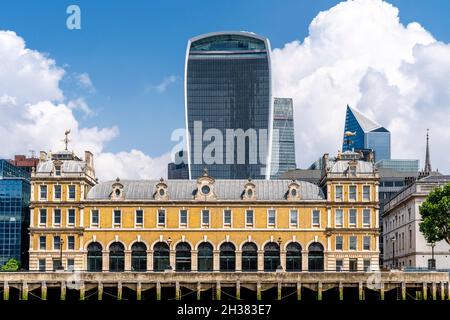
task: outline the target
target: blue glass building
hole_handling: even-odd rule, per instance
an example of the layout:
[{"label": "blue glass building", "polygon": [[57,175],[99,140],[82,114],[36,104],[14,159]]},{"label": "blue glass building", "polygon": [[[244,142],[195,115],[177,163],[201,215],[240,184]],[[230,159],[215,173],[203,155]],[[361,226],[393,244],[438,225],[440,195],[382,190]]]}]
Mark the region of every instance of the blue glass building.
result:
[{"label": "blue glass building", "polygon": [[418,172],[419,170],[419,160],[417,159],[382,159],[384,160],[377,161],[375,165],[379,169],[390,169],[401,172]]},{"label": "blue glass building", "polygon": [[[241,179],[252,178],[257,179],[268,178],[270,173],[270,147],[272,124],[272,106],[270,54],[270,45],[267,39],[249,32],[216,32],[195,37],[189,40],[186,54],[185,77],[185,96],[186,126],[189,138],[187,160],[190,179],[195,179],[203,174],[203,169],[207,168],[210,175],[218,179]],[[257,140],[255,145],[248,136],[241,140],[245,146],[245,153],[238,153],[239,140],[233,136],[227,141],[228,132],[242,129],[246,134],[250,128],[256,130]],[[211,153],[214,157],[214,162],[203,157],[214,138],[205,142],[204,135],[209,128],[211,133],[222,135],[222,144]],[[193,129],[201,125],[201,131]],[[227,149],[231,145],[234,149]]]},{"label": "blue glass building", "polygon": [[14,258],[20,262],[21,266],[26,268],[28,263],[28,250],[29,242],[28,238],[29,216],[30,186],[30,174],[21,168],[15,166],[4,160],[0,160],[0,266],[7,262],[10,258]]},{"label": "blue glass building", "polygon": [[348,131],[356,134],[352,136],[348,137],[350,144],[347,143],[347,137],[344,136],[343,151],[352,150],[372,149],[374,152],[376,162],[377,161],[385,159],[391,159],[391,149],[390,132],[385,128],[370,119],[357,110],[347,105],[345,125],[344,133]]},{"label": "blue glass building", "polygon": [[293,111],[293,100],[290,98],[275,98],[274,101],[273,126],[272,143],[272,153],[271,178],[278,178],[285,172],[289,170],[296,169],[295,148],[294,128]]}]

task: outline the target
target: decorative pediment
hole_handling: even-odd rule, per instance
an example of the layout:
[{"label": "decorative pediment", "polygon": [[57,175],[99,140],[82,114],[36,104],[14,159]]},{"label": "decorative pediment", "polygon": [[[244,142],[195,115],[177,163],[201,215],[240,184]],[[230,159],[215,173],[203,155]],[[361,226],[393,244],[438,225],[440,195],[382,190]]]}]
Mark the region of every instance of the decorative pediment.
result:
[{"label": "decorative pediment", "polygon": [[124,187],[119,178],[116,178],[115,182],[112,185],[112,189],[111,196],[110,196],[112,200],[123,200],[125,197],[124,191],[123,189]]},{"label": "decorative pediment", "polygon": [[157,200],[168,200],[169,198],[168,189],[168,185],[165,183],[163,178],[161,178],[159,183],[157,184],[156,185],[156,191],[154,195],[154,199]]},{"label": "decorative pediment", "polygon": [[287,200],[296,201],[301,199],[300,189],[300,185],[295,181],[297,180],[292,180],[288,186],[287,196]]},{"label": "decorative pediment", "polygon": [[215,179],[209,176],[208,171],[205,167],[202,177],[201,175],[197,180],[197,189],[195,193],[195,199],[198,200],[214,200],[216,199],[215,188]]},{"label": "decorative pediment", "polygon": [[244,184],[244,189],[241,197],[242,197],[243,200],[256,200],[256,186],[252,181],[250,177],[245,185]]}]

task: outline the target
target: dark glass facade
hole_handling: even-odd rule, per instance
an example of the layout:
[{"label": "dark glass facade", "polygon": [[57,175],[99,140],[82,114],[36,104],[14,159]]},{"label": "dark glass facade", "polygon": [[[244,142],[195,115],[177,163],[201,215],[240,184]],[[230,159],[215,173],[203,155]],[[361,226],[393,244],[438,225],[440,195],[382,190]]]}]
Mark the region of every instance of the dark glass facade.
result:
[{"label": "dark glass facade", "polygon": [[275,98],[274,101],[273,124],[272,147],[272,153],[271,178],[278,178],[285,172],[289,170],[296,169],[295,146],[293,112],[293,101],[289,98]]},{"label": "dark glass facade", "polygon": [[27,268],[28,262],[28,250],[29,242],[28,237],[29,217],[30,185],[29,181],[30,177],[29,173],[22,169],[11,164],[5,160],[0,160],[0,267],[11,258],[18,260],[22,268]]},{"label": "dark glass facade", "polygon": [[[267,170],[267,153],[269,149],[269,136],[271,128],[271,85],[270,62],[270,47],[267,40],[253,34],[244,32],[234,33],[216,33],[194,38],[189,43],[186,62],[186,84],[185,82],[187,128],[190,134],[189,147],[189,160],[190,178],[195,179],[203,173],[203,169],[207,168],[210,175],[218,179],[226,179],[265,178]],[[241,154],[245,159],[239,163],[237,155],[238,138],[233,137],[234,145],[233,161],[230,161],[231,155],[227,155],[226,141],[227,129],[235,130],[242,129],[245,133],[249,129],[255,129],[257,134],[257,144],[250,143],[248,138],[245,138],[245,155]],[[203,157],[205,149],[213,141],[203,141],[202,133],[209,129],[217,129],[223,138],[220,151],[215,150],[210,153],[217,161],[212,163]],[[201,125],[201,134],[195,134],[194,126],[196,122]],[[260,129],[265,129],[263,135]]]}]

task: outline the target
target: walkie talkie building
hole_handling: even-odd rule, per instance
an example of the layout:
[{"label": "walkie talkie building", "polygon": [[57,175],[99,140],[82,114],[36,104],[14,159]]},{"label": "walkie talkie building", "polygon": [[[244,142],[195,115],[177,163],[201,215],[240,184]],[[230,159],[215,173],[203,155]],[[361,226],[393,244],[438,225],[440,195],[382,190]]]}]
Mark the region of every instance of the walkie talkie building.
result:
[{"label": "walkie talkie building", "polygon": [[[220,179],[244,179],[248,178],[261,179],[268,178],[270,171],[270,152],[273,105],[271,88],[270,45],[268,39],[249,32],[216,32],[195,37],[189,40],[186,54],[185,77],[185,93],[186,127],[189,134],[187,159],[190,179],[195,179],[203,173],[203,169],[207,168],[211,176]],[[238,138],[234,136],[232,140],[226,140],[230,133],[240,129],[246,133],[245,143],[245,155],[240,154]],[[207,147],[213,142],[218,146],[211,154],[211,146]],[[223,137],[222,143],[215,141],[219,133]],[[212,155],[213,161],[205,158],[205,154]],[[257,135],[256,146],[254,139],[254,131]],[[234,144],[233,152],[229,147]]]}]

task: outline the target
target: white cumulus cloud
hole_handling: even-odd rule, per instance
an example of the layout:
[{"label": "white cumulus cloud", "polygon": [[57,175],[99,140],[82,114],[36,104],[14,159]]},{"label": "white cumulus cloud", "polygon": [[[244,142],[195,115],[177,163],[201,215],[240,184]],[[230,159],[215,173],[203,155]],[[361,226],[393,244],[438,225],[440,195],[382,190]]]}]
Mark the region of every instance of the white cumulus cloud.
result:
[{"label": "white cumulus cloud", "polygon": [[89,91],[90,92],[95,92],[95,88],[91,79],[88,73],[82,73],[80,74],[76,74],[75,76],[80,86],[81,87]]},{"label": "white cumulus cloud", "polygon": [[426,128],[430,128],[432,163],[434,168],[450,172],[450,162],[446,155],[450,145],[450,107],[448,103],[450,96],[450,46],[437,40],[416,21],[405,26],[400,22],[398,9],[386,2],[379,0],[355,0],[343,2],[328,10],[318,14],[309,26],[309,35],[302,41],[297,40],[287,44],[283,48],[273,50],[274,89],[276,96],[294,97],[297,162],[300,167],[306,167],[326,151],[336,155],[337,150],[342,148],[343,131],[346,104],[354,106],[390,130],[392,138],[392,158],[410,158],[421,159],[423,164]]},{"label": "white cumulus cloud", "polygon": [[[112,179],[118,176],[122,178],[134,177],[139,178],[165,176],[169,157],[164,155],[158,158],[153,158],[136,149],[126,152],[113,153],[105,152],[105,144],[119,135],[119,129],[115,127],[100,128],[96,127],[82,127],[72,111],[77,108],[89,116],[92,112],[85,100],[79,97],[66,103],[63,91],[58,87],[65,72],[51,59],[37,51],[26,48],[24,39],[11,31],[0,31],[0,158],[10,158],[15,154],[26,154],[30,150],[36,150],[56,151],[63,148],[63,132],[68,129],[72,131],[70,137],[71,141],[70,148],[82,156],[85,149],[94,152],[97,174],[102,179]],[[84,77],[85,85],[91,83],[89,77]]]}]

